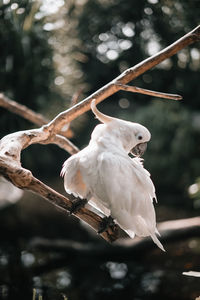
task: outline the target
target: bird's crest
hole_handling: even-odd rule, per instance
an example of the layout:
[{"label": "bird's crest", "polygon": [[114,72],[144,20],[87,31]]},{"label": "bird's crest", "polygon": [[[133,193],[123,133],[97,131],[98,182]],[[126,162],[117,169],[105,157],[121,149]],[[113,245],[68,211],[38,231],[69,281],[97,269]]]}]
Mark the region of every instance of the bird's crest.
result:
[{"label": "bird's crest", "polygon": [[97,109],[96,104],[96,99],[95,99],[93,100],[92,100],[91,104],[91,108],[96,117],[103,123],[108,123],[114,120],[115,120],[115,118],[108,116],[102,113]]}]

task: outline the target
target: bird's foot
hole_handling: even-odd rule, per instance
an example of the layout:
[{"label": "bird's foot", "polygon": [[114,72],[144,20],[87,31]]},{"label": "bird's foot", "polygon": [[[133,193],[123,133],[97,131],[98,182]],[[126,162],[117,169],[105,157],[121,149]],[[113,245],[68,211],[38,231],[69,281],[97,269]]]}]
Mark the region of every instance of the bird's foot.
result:
[{"label": "bird's foot", "polygon": [[73,214],[77,213],[80,209],[84,207],[87,203],[88,202],[87,199],[84,199],[78,198],[73,200],[72,201],[72,205],[70,211],[70,215]]},{"label": "bird's foot", "polygon": [[109,217],[105,217],[103,218],[101,223],[100,224],[98,232],[98,234],[100,234],[107,230],[109,226],[114,227],[116,225],[113,218],[110,216]]}]

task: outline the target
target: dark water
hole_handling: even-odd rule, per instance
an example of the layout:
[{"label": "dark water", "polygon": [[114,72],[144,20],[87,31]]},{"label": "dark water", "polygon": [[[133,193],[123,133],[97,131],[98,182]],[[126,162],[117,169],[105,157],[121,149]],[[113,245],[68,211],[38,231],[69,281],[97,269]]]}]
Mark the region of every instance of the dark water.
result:
[{"label": "dark water", "polygon": [[24,300],[32,299],[33,288],[45,299],[55,300],[64,299],[64,295],[70,300],[123,300],[168,299],[193,300],[200,295],[200,278],[184,276],[181,272],[192,270],[200,271],[200,238],[190,239],[165,245],[167,252],[164,253],[155,247],[154,251],[143,252],[139,255],[127,258],[121,253],[119,259],[115,260],[111,253],[109,259],[101,255],[96,256],[89,252],[86,256],[77,251],[73,254],[73,251],[55,252],[51,248],[43,250],[33,247],[32,241],[37,237],[48,239],[54,243],[55,239],[75,239],[83,244],[91,242],[97,245],[102,242],[96,240],[85,229],[80,227],[79,223],[56,210],[47,203],[42,204],[34,198],[23,201],[13,206],[0,211],[0,232],[1,236],[0,251],[0,299],[9,300],[19,299]]}]

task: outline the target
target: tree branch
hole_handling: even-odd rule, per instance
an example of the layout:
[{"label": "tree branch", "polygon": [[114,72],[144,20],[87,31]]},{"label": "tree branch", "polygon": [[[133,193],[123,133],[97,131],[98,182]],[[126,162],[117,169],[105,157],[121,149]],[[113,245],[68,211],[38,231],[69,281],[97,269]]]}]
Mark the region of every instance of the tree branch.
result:
[{"label": "tree branch", "polygon": [[[11,112],[15,113],[33,123],[39,126],[42,126],[46,124],[50,121],[40,114],[35,112],[27,107],[18,103],[18,102],[12,100],[5,96],[4,94],[0,93],[0,106],[5,108]],[[61,130],[60,134],[54,135],[51,139],[51,143],[58,145],[61,148],[65,150],[71,154],[76,154],[79,150],[72,142],[67,139],[68,135],[68,129],[67,131],[63,131]],[[50,143],[50,140],[47,142]]]},{"label": "tree branch", "polygon": [[[125,84],[134,79],[143,73],[167,58],[173,55],[186,46],[200,39],[200,25],[198,27],[168,47],[164,49],[157,54],[149,58],[135,66],[127,70],[118,77],[102,88],[87,98],[66,111],[61,113],[45,126],[44,124],[41,128],[17,132],[6,136],[0,141],[0,174],[10,181],[19,188],[31,190],[59,207],[67,211],[71,209],[71,205],[70,197],[61,195],[34,177],[30,171],[23,168],[20,161],[21,155],[21,151],[32,144],[36,143],[47,144],[56,142],[59,146],[61,145],[60,136],[55,136],[62,131],[63,126],[90,109],[90,104],[92,99],[96,98],[97,103],[120,90],[120,86],[116,84]],[[75,215],[87,223],[97,231],[102,220],[100,216],[97,215],[85,208],[81,208]],[[109,227],[107,231],[101,234],[106,241],[113,241],[117,239],[119,227],[116,224],[115,228]],[[67,148],[63,136],[62,138],[63,148],[72,153],[75,151],[71,145],[71,150]]]},{"label": "tree branch", "polygon": [[49,127],[56,132],[58,132],[66,122],[70,122],[82,114],[90,109],[91,100],[96,99],[96,104],[102,101],[115,93],[121,89],[117,84],[126,84],[160,63],[166,59],[172,56],[185,47],[195,42],[200,40],[200,25],[194,29],[190,32],[169,46],[165,48],[153,56],[152,56],[141,62],[135,66],[126,70],[120,75],[109,83],[98,90],[94,93],[71,108],[61,113],[57,116],[46,126]]},{"label": "tree branch", "polygon": [[139,93],[152,96],[157,97],[168,99],[175,100],[181,100],[182,98],[182,96],[174,94],[171,94],[159,92],[145,89],[134,86],[130,86],[121,84],[115,84],[122,90],[128,91],[130,92]]},{"label": "tree branch", "polygon": [[0,106],[5,108],[9,111],[13,113],[17,114],[31,122],[39,126],[41,126],[46,124],[50,121],[47,119],[39,113],[37,113],[33,111],[25,106],[17,102],[12,100],[7,97],[2,93],[0,93]]}]

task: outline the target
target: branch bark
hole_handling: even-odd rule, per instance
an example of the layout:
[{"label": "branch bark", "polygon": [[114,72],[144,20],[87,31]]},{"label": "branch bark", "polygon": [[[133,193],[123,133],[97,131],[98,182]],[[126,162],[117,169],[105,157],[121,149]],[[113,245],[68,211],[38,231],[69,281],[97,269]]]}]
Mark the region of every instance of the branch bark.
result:
[{"label": "branch bark", "polygon": [[[98,103],[120,90],[120,86],[117,84],[125,84],[134,79],[167,58],[173,55],[186,46],[200,39],[200,26],[199,26],[193,30],[177,41],[157,54],[143,61],[137,65],[127,70],[115,79],[87,98],[66,111],[62,112],[46,125],[43,125],[41,128],[17,132],[6,136],[0,141],[0,174],[10,181],[19,188],[31,190],[59,207],[67,211],[71,210],[71,202],[70,197],[61,195],[40,181],[32,175],[31,171],[24,169],[21,165],[20,156],[21,158],[21,151],[32,144],[37,143],[45,144],[54,143],[60,144],[60,137],[56,135],[62,131],[63,126],[90,109],[90,103],[95,97]],[[86,222],[97,231],[102,220],[102,218],[85,208],[81,208],[75,215],[79,218]],[[101,234],[105,240],[111,242],[117,239],[118,234],[118,226],[113,227],[109,227],[107,231]],[[72,153],[77,152],[73,148],[69,149],[65,146],[62,148]],[[64,146],[65,142],[66,141],[62,140]]]}]

